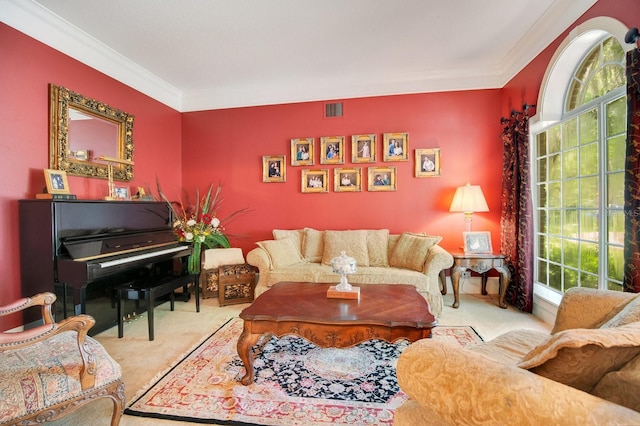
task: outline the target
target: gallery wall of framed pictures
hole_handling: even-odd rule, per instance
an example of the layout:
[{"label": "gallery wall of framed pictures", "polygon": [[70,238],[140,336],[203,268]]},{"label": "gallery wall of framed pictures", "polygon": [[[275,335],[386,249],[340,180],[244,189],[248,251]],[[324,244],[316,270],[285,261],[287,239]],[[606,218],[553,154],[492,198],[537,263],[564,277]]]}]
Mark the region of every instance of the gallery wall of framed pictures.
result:
[{"label": "gallery wall of framed pictures", "polygon": [[[408,163],[413,158],[414,178],[420,178],[441,176],[440,148],[414,149],[414,157],[410,156],[409,132],[391,132],[383,133],[381,138],[376,134],[355,134],[350,136],[351,144],[346,143],[349,139],[346,135],[290,138],[290,158],[288,162],[285,155],[263,156],[262,164],[263,170],[263,182],[268,183],[286,182],[286,170],[288,165],[292,167],[301,167],[300,182],[302,193],[328,193],[332,187],[335,193],[361,192],[364,188],[371,192],[398,191],[398,168],[404,165],[388,165],[383,163],[402,162]],[[332,169],[322,167],[308,168],[316,165],[316,151],[320,165],[327,166],[335,165],[340,166]],[[349,158],[354,167],[346,167]],[[378,163],[380,157],[383,164]],[[333,185],[329,182],[332,177]],[[361,166],[369,164],[366,168]]]}]

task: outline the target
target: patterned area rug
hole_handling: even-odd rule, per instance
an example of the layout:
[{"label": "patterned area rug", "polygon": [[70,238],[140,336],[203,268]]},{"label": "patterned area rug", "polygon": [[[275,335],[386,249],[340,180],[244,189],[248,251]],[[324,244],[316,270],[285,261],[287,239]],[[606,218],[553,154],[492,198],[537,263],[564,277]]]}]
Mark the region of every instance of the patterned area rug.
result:
[{"label": "patterned area rug", "polygon": [[[375,339],[347,349],[319,348],[305,340],[294,336],[286,336],[280,339],[272,338],[261,347],[257,345],[254,349],[255,382],[247,387],[237,382],[244,374],[244,367],[237,354],[236,343],[242,331],[243,321],[234,317],[169,370],[160,374],[153,384],[140,391],[126,409],[125,414],[147,417],[226,425],[303,425],[307,426],[336,425],[392,425],[395,409],[408,398],[399,390],[395,374],[397,358],[409,343],[403,341],[393,344]],[[439,326],[433,329],[433,338],[455,340],[462,346],[483,341],[472,327]]]}]

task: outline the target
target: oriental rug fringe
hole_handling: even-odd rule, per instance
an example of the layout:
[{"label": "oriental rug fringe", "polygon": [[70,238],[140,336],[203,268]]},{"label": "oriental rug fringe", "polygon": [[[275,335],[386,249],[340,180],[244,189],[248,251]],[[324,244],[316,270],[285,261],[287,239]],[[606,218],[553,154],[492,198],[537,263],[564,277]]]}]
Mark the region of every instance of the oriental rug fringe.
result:
[{"label": "oriental rug fringe", "polygon": [[[323,426],[328,425],[393,425],[394,410],[408,398],[398,387],[395,370],[398,357],[409,344],[404,341],[393,344],[378,340],[369,341],[348,349],[320,348],[303,339],[293,336],[275,337],[254,348],[255,383],[245,387],[237,381],[244,375],[244,367],[237,354],[236,344],[244,323],[238,318],[232,318],[167,371],[159,374],[157,380],[138,392],[126,409],[125,414],[198,423],[233,425]],[[433,339],[446,339],[457,342],[462,346],[483,341],[477,332],[470,326],[437,326],[433,331]]]}]

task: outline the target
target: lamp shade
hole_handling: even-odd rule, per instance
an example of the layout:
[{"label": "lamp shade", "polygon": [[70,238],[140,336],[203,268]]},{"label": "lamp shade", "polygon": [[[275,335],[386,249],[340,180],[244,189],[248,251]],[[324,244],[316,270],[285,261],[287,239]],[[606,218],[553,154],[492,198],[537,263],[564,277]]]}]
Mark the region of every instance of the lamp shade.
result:
[{"label": "lamp shade", "polygon": [[462,212],[466,213],[481,212],[488,212],[489,209],[481,188],[479,185],[472,185],[468,184],[457,188],[450,207],[450,212]]}]

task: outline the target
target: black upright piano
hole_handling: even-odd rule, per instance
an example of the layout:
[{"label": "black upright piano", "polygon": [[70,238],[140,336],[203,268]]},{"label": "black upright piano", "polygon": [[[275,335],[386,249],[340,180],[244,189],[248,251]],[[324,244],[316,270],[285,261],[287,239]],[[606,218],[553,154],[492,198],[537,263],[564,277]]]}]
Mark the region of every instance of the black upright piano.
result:
[{"label": "black upright piano", "polygon": [[[89,332],[93,335],[117,324],[116,304],[116,289],[124,285],[172,279],[183,279],[187,274],[187,260],[191,252],[190,246],[178,242],[171,229],[172,220],[170,210],[165,203],[149,201],[53,200],[19,200],[21,274],[23,296],[31,296],[44,291],[54,292],[57,296],[55,311],[57,319],[81,313],[89,314],[96,319],[96,324]],[[134,301],[126,301],[124,313],[139,311],[141,306],[136,306]]]}]

